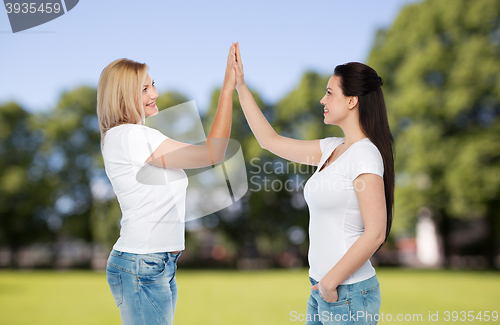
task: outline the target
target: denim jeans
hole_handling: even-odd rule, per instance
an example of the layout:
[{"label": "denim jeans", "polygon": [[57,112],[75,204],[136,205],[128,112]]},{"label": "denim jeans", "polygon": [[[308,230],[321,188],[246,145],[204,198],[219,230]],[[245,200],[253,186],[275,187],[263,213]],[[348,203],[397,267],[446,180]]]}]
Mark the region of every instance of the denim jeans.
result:
[{"label": "denim jeans", "polygon": [[175,277],[177,266],[177,260],[181,253],[166,253],[136,254],[112,250],[107,262],[106,272],[107,280],[116,304],[119,308],[123,325],[131,325],[172,324],[177,300],[177,287]]},{"label": "denim jeans", "polygon": [[[381,299],[379,283],[376,274],[374,276],[366,280],[351,284],[337,286],[338,301],[334,302],[328,302],[323,299],[318,290],[312,290],[309,298],[306,317],[306,325],[345,325],[349,324],[364,325],[374,325],[378,323],[379,317],[379,311],[381,303]],[[316,280],[310,278],[311,285],[318,284]]]}]

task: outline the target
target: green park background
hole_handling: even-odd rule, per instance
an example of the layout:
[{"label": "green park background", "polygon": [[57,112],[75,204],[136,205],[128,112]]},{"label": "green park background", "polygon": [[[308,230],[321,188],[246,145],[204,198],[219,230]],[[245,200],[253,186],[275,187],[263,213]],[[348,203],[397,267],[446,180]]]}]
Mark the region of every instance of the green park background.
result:
[{"label": "green park background", "polygon": [[[500,0],[427,0],[405,6],[390,28],[378,30],[367,62],[384,80],[383,88],[395,150],[396,187],[393,230],[390,237],[378,255],[378,272],[382,293],[382,312],[393,314],[423,314],[422,323],[483,323],[476,316],[500,311],[500,142]],[[120,208],[115,197],[97,193],[95,189],[107,181],[100,150],[100,136],[96,113],[96,89],[84,86],[63,93],[56,107],[48,112],[30,113],[15,102],[0,103],[0,248],[9,253],[0,273],[0,324],[119,324],[119,315],[108,288],[104,272],[92,265],[92,255],[67,269],[59,260],[65,242],[74,241],[92,244],[92,252],[110,250],[119,235]],[[179,261],[178,282],[180,292],[175,321],[181,324],[292,324],[290,312],[305,313],[309,289],[306,268],[308,240],[292,240],[293,230],[306,234],[308,226],[308,210],[303,201],[301,190],[257,190],[260,185],[250,182],[250,190],[236,207],[228,208],[200,220],[195,231],[186,233],[186,250]],[[320,101],[330,76],[306,71],[296,87],[276,103],[263,102],[258,93],[254,93],[257,102],[279,134],[300,139],[314,139],[344,135],[338,126],[324,126]],[[233,97],[234,117],[231,137],[241,143],[249,177],[256,175],[283,183],[290,178],[307,179],[315,169],[295,166],[295,173],[288,163],[261,148],[246,123],[235,92]],[[415,224],[423,213],[435,222],[442,243],[443,261],[441,268],[429,270],[403,268],[397,258],[399,239],[415,237]],[[164,92],[156,101],[161,110],[187,101],[187,96],[178,92]],[[27,269],[20,253],[30,247],[45,247],[49,253]],[[214,90],[211,105],[203,120],[206,132],[213,121],[220,90]],[[445,311],[474,311],[474,319],[444,321]],[[275,166],[288,166],[287,171],[265,175],[262,167],[267,163]],[[428,321],[428,312],[439,312],[439,322]],[[476,237],[466,238],[477,226]],[[243,265],[262,270],[241,270]]]}]

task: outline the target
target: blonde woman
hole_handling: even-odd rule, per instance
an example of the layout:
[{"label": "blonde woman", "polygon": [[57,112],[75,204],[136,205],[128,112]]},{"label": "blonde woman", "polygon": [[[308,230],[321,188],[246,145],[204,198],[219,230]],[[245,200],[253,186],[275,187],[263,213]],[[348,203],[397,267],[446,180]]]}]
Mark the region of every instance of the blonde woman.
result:
[{"label": "blonde woman", "polygon": [[[101,147],[106,173],[111,182],[122,212],[120,236],[114,246],[108,259],[106,271],[108,283],[124,324],[172,324],[177,300],[177,289],[175,277],[178,258],[184,248],[184,220],[186,187],[188,181],[183,169],[209,166],[223,161],[230,133],[232,113],[232,93],[235,87],[235,74],[232,64],[235,59],[234,42],[229,51],[226,70],[218,107],[213,124],[204,145],[191,145],[170,139],[157,130],[145,126],[145,118],[157,114],[158,110],[155,102],[158,95],[154,82],[149,74],[147,65],[126,59],[119,59],[109,64],[102,72],[99,80],[97,96],[97,112],[101,134]],[[139,173],[158,175],[159,170],[160,176],[166,173],[159,185],[147,185],[140,181]]]},{"label": "blonde woman", "polygon": [[236,71],[236,86],[243,111],[253,133],[262,147],[285,159],[300,163],[318,166],[316,171],[307,182],[304,188],[304,195],[310,211],[309,236],[309,257],[311,290],[305,318],[307,325],[334,324],[377,324],[381,299],[378,279],[369,259],[385,240],[391,228],[394,191],[394,163],[392,142],[382,90],[382,80],[373,69],[361,63],[353,62],[337,66],[326,87],[325,96],[319,101],[323,106],[324,123],[340,126],[346,136],[304,141],[278,135],[257,106],[245,83],[239,46],[236,42],[236,60],[233,64]]}]

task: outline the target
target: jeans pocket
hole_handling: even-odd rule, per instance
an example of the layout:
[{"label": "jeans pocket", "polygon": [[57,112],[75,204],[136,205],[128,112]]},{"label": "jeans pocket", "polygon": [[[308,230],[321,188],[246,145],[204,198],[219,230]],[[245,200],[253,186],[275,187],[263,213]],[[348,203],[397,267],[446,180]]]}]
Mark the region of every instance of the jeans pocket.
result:
[{"label": "jeans pocket", "polygon": [[106,269],[106,274],[108,283],[113,297],[117,306],[121,305],[123,301],[123,295],[121,279],[121,275],[118,273],[111,272],[107,270]]},{"label": "jeans pocket", "polygon": [[163,277],[166,268],[165,261],[161,259],[152,257],[141,257],[139,261],[139,271],[138,275],[141,283],[146,284],[155,282],[159,280]]},{"label": "jeans pocket", "polygon": [[376,286],[372,288],[367,290],[363,290],[362,293],[363,303],[365,311],[365,319],[367,320],[367,324],[372,325],[376,325],[379,318],[379,312],[381,304],[381,299],[380,288],[378,284]]},{"label": "jeans pocket", "polygon": [[340,296],[339,299],[337,301],[333,302],[326,301],[321,295],[319,290],[314,290],[317,291],[317,295],[318,295],[321,302],[331,307],[341,306],[344,305],[348,305],[349,302],[347,301],[350,299],[340,299]]},{"label": "jeans pocket", "polygon": [[[317,289],[317,296],[316,300],[318,305],[317,310],[318,317],[322,324],[347,324],[350,318],[350,310],[351,298],[343,297],[335,302],[329,302],[324,299]],[[316,322],[312,322],[313,324],[317,324]],[[316,315],[313,316],[316,317]]]}]

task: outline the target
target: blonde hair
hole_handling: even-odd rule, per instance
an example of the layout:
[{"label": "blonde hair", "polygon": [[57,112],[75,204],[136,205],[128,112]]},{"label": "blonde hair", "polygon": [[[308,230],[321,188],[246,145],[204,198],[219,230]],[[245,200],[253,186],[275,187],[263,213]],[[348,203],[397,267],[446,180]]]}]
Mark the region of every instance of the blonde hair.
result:
[{"label": "blonde hair", "polygon": [[145,114],[142,102],[142,86],[146,78],[148,71],[148,65],[123,58],[114,61],[105,67],[100,76],[97,92],[97,114],[101,136],[101,151],[103,147],[105,134],[108,130],[116,126],[127,123],[144,125],[145,118]]}]

